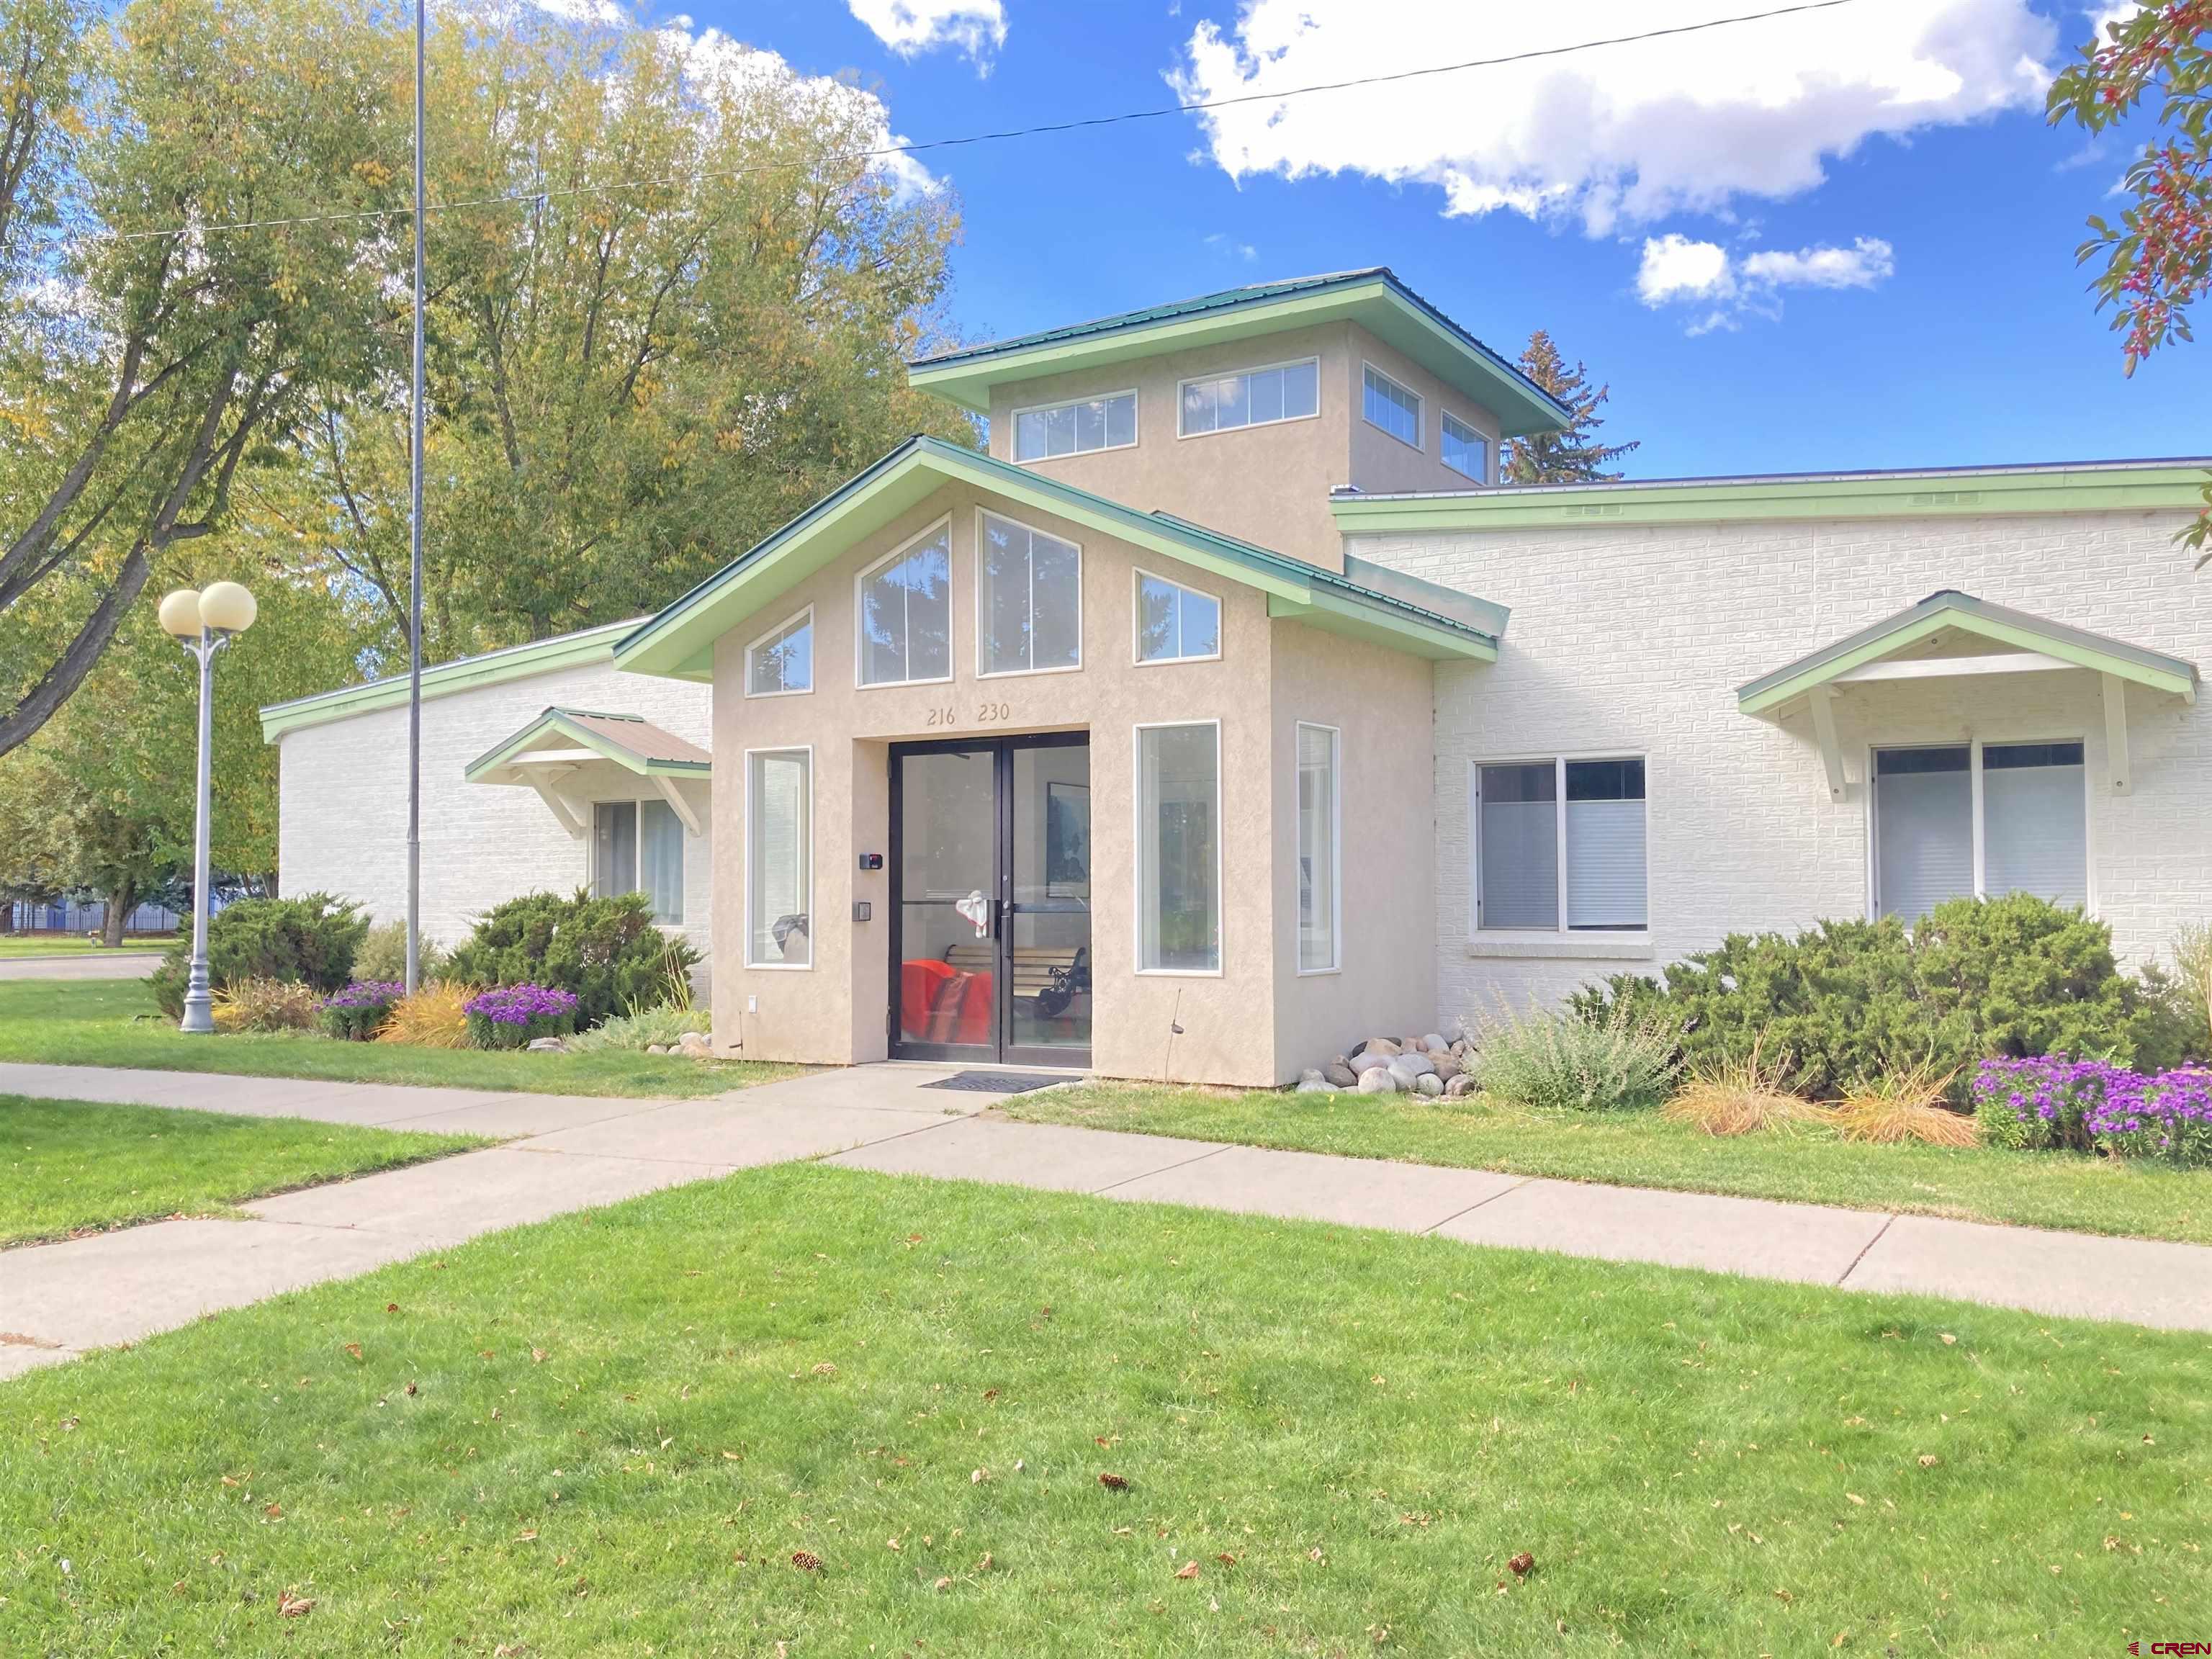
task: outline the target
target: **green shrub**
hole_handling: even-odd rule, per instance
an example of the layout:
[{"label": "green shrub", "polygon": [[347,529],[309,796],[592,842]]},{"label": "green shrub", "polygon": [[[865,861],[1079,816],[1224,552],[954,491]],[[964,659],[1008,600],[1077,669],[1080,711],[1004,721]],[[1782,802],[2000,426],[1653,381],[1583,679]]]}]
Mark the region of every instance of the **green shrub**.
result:
[{"label": "green shrub", "polygon": [[635,1007],[577,1036],[568,1044],[571,1051],[627,1050],[641,1052],[652,1045],[674,1046],[684,1033],[696,1031],[706,1036],[709,1031],[708,1017],[690,1006],[669,1003],[656,1008]]},{"label": "green shrub", "polygon": [[[403,919],[376,925],[367,930],[355,959],[352,970],[355,979],[365,981],[404,983],[406,926]],[[424,935],[418,943],[421,983],[427,984],[442,977],[447,956],[434,940]]]},{"label": "green shrub", "polygon": [[[368,927],[356,906],[320,892],[292,898],[246,898],[229,905],[210,917],[208,936],[211,988],[224,988],[250,978],[301,984],[316,994],[328,994],[343,987],[352,975],[354,959]],[[187,984],[191,949],[191,923],[187,918],[149,981],[161,1009],[173,1018],[181,1016]]]},{"label": "green shrub", "polygon": [[1665,1098],[1679,1066],[1672,1030],[1663,1021],[1618,1003],[1596,1021],[1569,1012],[1534,1009],[1518,1015],[1501,1006],[1498,1017],[1468,1021],[1475,1045],[1473,1063],[1477,1085],[1489,1096],[1526,1107],[1592,1110],[1638,1109],[1656,1107]]},{"label": "green shrub", "polygon": [[1742,1060],[1760,1042],[1784,1066],[1791,1088],[1816,1098],[1836,1098],[1856,1083],[1923,1067],[1955,1073],[1951,1097],[1964,1103],[1974,1064],[1987,1057],[2064,1052],[2104,1055],[2126,1064],[2168,1065],[2178,1060],[2189,1024],[2170,983],[2155,973],[2137,980],[2118,970],[2106,924],[2024,894],[1992,900],[1959,899],[1938,907],[1910,933],[1894,919],[1821,923],[1797,936],[1737,934],[1667,968],[1664,982],[1625,975],[1578,994],[1570,1005],[1586,1019],[1602,1019],[1616,1008],[1664,1020],[1691,1063]]},{"label": "green shrub", "polygon": [[564,990],[577,997],[579,1024],[598,1024],[629,1006],[658,1006],[671,997],[672,980],[681,981],[698,957],[681,939],[668,939],[653,924],[648,897],[638,892],[598,899],[581,890],[569,898],[545,892],[523,896],[493,908],[447,960],[444,972],[454,980],[492,988],[530,984]]}]

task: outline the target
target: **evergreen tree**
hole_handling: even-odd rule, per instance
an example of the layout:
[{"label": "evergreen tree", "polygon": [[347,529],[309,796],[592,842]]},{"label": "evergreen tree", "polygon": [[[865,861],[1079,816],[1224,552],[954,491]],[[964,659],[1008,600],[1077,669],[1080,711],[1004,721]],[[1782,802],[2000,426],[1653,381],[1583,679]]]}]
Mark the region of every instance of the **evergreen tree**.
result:
[{"label": "evergreen tree", "polygon": [[1587,385],[1585,366],[1578,362],[1570,369],[1547,331],[1535,330],[1518,362],[1524,374],[1571,411],[1571,420],[1565,429],[1514,439],[1508,447],[1505,481],[1519,485],[1613,481],[1624,474],[1605,470],[1610,461],[1638,447],[1637,441],[1609,446],[1596,441],[1595,433],[1604,422],[1597,410],[1609,397],[1609,385],[1592,389]]}]

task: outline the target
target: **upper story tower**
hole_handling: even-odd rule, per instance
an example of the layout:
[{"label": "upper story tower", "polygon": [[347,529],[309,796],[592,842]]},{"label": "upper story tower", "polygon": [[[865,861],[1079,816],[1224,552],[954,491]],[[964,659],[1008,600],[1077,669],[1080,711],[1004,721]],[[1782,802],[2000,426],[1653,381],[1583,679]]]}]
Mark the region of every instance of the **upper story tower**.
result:
[{"label": "upper story tower", "polygon": [[1343,568],[1341,542],[1328,505],[1331,489],[1347,485],[1369,492],[1464,489],[1496,483],[1502,441],[1565,426],[1568,413],[1515,368],[1407,289],[1388,269],[1377,268],[1245,287],[922,359],[909,365],[910,380],[989,419],[990,453],[1141,510],[1167,512],[1334,571]]}]

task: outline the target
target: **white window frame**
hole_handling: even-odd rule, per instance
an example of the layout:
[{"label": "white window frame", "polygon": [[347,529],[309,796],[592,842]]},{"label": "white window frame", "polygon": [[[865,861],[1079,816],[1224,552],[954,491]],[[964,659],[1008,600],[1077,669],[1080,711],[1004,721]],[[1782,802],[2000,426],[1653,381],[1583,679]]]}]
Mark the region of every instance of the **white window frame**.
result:
[{"label": "white window frame", "polygon": [[[1613,955],[1631,947],[1648,945],[1650,938],[1651,884],[1650,838],[1651,768],[1649,752],[1632,745],[1483,757],[1469,762],[1466,797],[1469,850],[1467,922],[1470,941],[1555,945],[1563,940],[1594,945],[1593,955]],[[1640,761],[1644,767],[1646,847],[1645,872],[1646,925],[1641,928],[1573,928],[1569,927],[1565,766],[1571,762]],[[1553,928],[1484,928],[1480,924],[1480,770],[1485,767],[1545,764],[1555,767],[1556,905],[1557,926]]]},{"label": "white window frame", "polygon": [[811,631],[815,619],[815,607],[811,603],[747,642],[742,665],[744,696],[749,698],[775,698],[812,694],[819,653],[811,646],[809,656],[809,684],[804,688],[757,692],[752,690],[753,653],[760,646],[802,623]]},{"label": "white window frame", "polygon": [[[816,750],[811,744],[764,745],[743,750],[744,801],[744,831],[743,849],[743,957],[745,970],[812,972],[818,958],[818,937],[811,932],[817,921],[812,884],[816,869],[815,848]],[[752,871],[755,846],[755,830],[752,759],[757,754],[781,755],[805,754],[806,760],[806,835],[803,843],[804,879],[804,912],[808,918],[809,939],[808,962],[802,963],[753,961]]]},{"label": "white window frame", "polygon": [[[1362,358],[1363,379],[1360,392],[1360,412],[1363,422],[1385,435],[1420,453],[1425,453],[1425,401],[1420,394],[1373,363]],[[1410,441],[1373,420],[1366,412],[1365,376],[1371,374],[1412,400],[1413,404],[1414,437]]]},{"label": "white window frame", "polygon": [[[647,804],[656,804],[674,811],[673,805],[659,793],[648,795],[634,793],[592,796],[584,804],[591,808],[591,827],[586,839],[586,884],[587,890],[599,888],[597,810],[602,805],[633,804],[635,807],[633,886],[624,890],[642,893],[642,855],[644,848],[644,809]],[[678,884],[679,917],[675,922],[654,921],[653,925],[665,934],[679,933],[688,926],[689,908],[690,852],[683,843],[690,838],[687,830],[679,842],[679,862],[682,866]],[[684,830],[680,814],[677,814],[679,830]]]},{"label": "white window frame", "polygon": [[[997,679],[1080,672],[1084,665],[1084,584],[1085,558],[1083,544],[995,510],[978,506],[975,512],[974,602],[975,629],[975,675],[978,679]],[[982,580],[985,561],[985,519],[992,518],[1075,548],[1077,571],[1077,659],[1074,663],[1044,668],[986,669],[987,624],[983,611]],[[1032,628],[1034,624],[1035,589],[1032,556],[1030,599]]]},{"label": "white window frame", "polygon": [[[1010,412],[1008,456],[1015,464],[1026,466],[1046,462],[1065,461],[1081,456],[1136,447],[1141,436],[1141,399],[1138,388],[1133,386],[1085,396],[1065,398],[1050,402],[1018,407]],[[1132,436],[1127,443],[1103,443],[1092,449],[1076,449],[1061,455],[1043,455],[1024,459],[1019,455],[1019,421],[1022,415],[1073,408],[1087,403],[1105,403],[1125,396],[1132,400]]]},{"label": "white window frame", "polygon": [[[2101,917],[2098,885],[2097,804],[2099,794],[2086,732],[2063,735],[1972,735],[1965,743],[1970,750],[1971,850],[1975,898],[1987,898],[1984,832],[1984,750],[1985,744],[2004,747],[2079,743],[2083,750],[2084,825],[2084,915],[2094,919]],[[1962,745],[1955,738],[1868,742],[1863,747],[1861,776],[1866,781],[1863,830],[1866,848],[1865,919],[1872,921],[1881,917],[1875,757],[1880,751],[1955,748]]]},{"label": "white window frame", "polygon": [[[1178,441],[1209,438],[1255,429],[1320,419],[1322,409],[1320,359],[1318,355],[1186,376],[1176,384],[1176,424]],[[1211,382],[1230,378],[1244,378],[1273,370],[1308,365],[1314,365],[1316,376],[1315,409],[1311,414],[1279,416],[1270,420],[1255,422],[1248,421],[1240,426],[1202,431],[1188,431],[1183,428],[1183,392],[1189,385]]]},{"label": "white window frame", "polygon": [[[1495,483],[1497,442],[1491,435],[1474,423],[1439,405],[1439,463],[1457,475],[1485,486]],[[1471,437],[1482,444],[1486,462],[1486,476],[1471,474],[1454,465],[1446,456],[1445,445],[1447,437],[1446,422],[1460,427]]]},{"label": "white window frame", "polygon": [[[1223,765],[1221,722],[1218,718],[1139,722],[1132,726],[1132,912],[1134,972],[1139,977],[1216,979],[1224,977],[1229,955],[1229,908],[1224,882],[1226,835],[1226,780]],[[1209,726],[1213,731],[1217,799],[1215,896],[1218,911],[1218,964],[1212,969],[1146,968],[1143,966],[1143,896],[1142,883],[1144,817],[1142,733],[1152,729],[1176,729]]]},{"label": "white window frame", "polygon": [[[952,601],[954,550],[951,532],[952,514],[947,514],[855,574],[853,588],[854,678],[855,689],[862,691],[895,690],[908,686],[951,684],[956,678],[952,665],[957,660],[957,644],[951,636],[957,606]],[[941,531],[945,537],[947,561],[947,673],[938,677],[872,682],[865,680],[866,642],[864,592],[868,578],[888,566],[900,562],[915,548],[935,538]],[[911,641],[909,637],[908,659],[911,662]]]},{"label": "white window frame", "polygon": [[[1343,957],[1342,827],[1343,778],[1341,729],[1322,722],[1300,720],[1294,723],[1291,773],[1291,806],[1294,831],[1293,907],[1292,911],[1293,951],[1296,977],[1309,977],[1340,974]],[[1300,739],[1304,730],[1328,732],[1330,739],[1331,818],[1331,961],[1327,966],[1309,968],[1303,964],[1303,941],[1297,938],[1296,865],[1304,863],[1298,790],[1301,769]]]},{"label": "white window frame", "polygon": [[[1223,597],[1173,577],[1139,567],[1133,567],[1132,583],[1132,664],[1138,667],[1166,666],[1221,660],[1228,611]],[[1214,602],[1221,624],[1217,629],[1216,649],[1209,653],[1150,658],[1142,656],[1142,623],[1141,584],[1146,578]]]}]

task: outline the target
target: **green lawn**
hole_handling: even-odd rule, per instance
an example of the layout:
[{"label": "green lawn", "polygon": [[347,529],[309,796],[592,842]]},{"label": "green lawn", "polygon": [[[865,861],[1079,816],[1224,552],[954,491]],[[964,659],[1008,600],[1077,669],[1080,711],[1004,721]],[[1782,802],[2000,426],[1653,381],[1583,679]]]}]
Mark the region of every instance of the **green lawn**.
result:
[{"label": "green lawn", "polygon": [[289,1118],[261,1118],[123,1104],[37,1099],[0,1094],[0,1245],[64,1237],[179,1214],[222,1214],[246,1199],[451,1154],[486,1142],[477,1137],[386,1131]]},{"label": "green lawn", "polygon": [[1002,1108],[1009,1116],[1030,1121],[1633,1186],[1717,1193],[2212,1244],[2212,1170],[2185,1170],[2069,1154],[1850,1144],[1818,1131],[1717,1139],[1649,1113],[1592,1114],[1526,1111],[1474,1099],[1462,1104],[1388,1096],[1321,1095],[1102,1084],[1012,1097]]},{"label": "green lawn", "polygon": [[741,1061],[712,1061],[619,1052],[559,1054],[432,1049],[388,1044],[343,1042],[304,1033],[185,1036],[158,1011],[148,986],[136,981],[0,981],[0,1060],[132,1067],[567,1094],[647,1097],[708,1096],[795,1073],[799,1067]]},{"label": "green lawn", "polygon": [[2212,1470],[2212,1342],[1945,1304],[1468,1248],[1444,1242],[796,1165],[758,1170],[508,1233],[0,1385],[0,1650],[31,1654],[879,1655],[1530,1653],[2100,1653],[2200,1632],[2212,1585],[2203,1545]]},{"label": "green lawn", "polygon": [[[105,947],[82,936],[70,934],[26,935],[0,934],[0,960],[27,957],[89,955],[101,951]],[[159,952],[168,944],[168,935],[143,940],[127,939],[121,951],[109,954]]]}]

